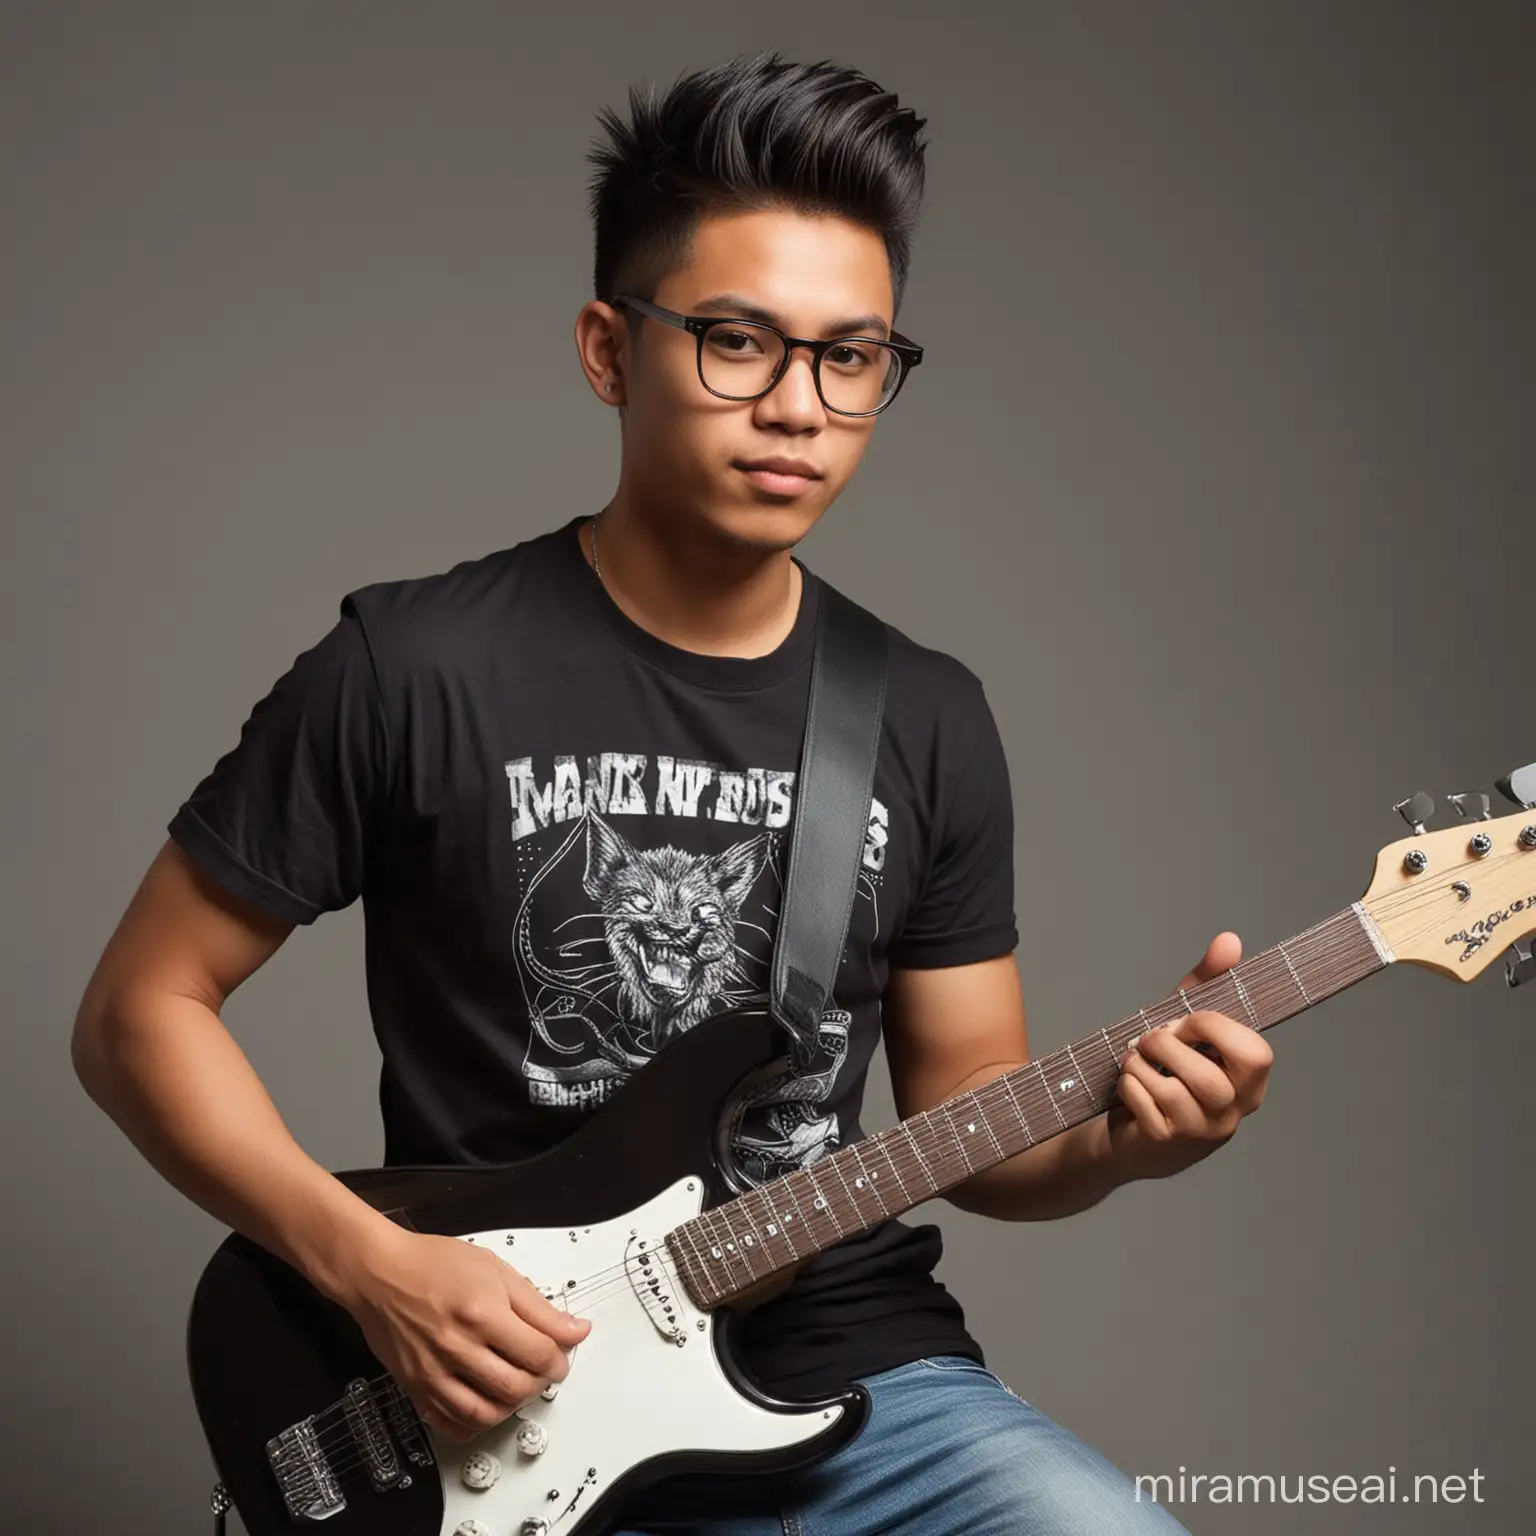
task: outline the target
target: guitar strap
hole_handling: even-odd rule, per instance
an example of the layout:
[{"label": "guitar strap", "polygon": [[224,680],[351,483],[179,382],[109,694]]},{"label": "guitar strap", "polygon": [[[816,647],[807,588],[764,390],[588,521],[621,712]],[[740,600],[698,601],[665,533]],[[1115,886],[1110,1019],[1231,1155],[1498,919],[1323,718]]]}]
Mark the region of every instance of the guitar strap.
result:
[{"label": "guitar strap", "polygon": [[832,997],[856,891],[858,870],[866,838],[887,678],[887,634],[884,622],[818,579],[818,613],[805,732],[797,779],[785,890],[780,910],[771,971],[770,1013],[808,1053],[815,1043],[823,1010]]}]

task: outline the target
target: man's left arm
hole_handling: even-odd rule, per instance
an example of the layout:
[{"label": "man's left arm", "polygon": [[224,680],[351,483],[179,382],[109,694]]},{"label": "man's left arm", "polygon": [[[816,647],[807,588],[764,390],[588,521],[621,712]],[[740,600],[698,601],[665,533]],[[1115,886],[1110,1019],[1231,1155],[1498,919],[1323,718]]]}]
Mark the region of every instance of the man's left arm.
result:
[{"label": "man's left arm", "polygon": [[[1226,1015],[1201,1009],[1141,1035],[1123,1055],[1114,1105],[1107,1111],[969,1178],[946,1194],[960,1208],[1008,1220],[1049,1220],[1089,1208],[1124,1183],[1174,1174],[1207,1156],[1231,1137],[1244,1116],[1256,1110],[1264,1097],[1273,1055],[1263,1036]],[[950,967],[892,969],[882,1003],[883,1027],[897,1111],[905,1119],[1030,1061],[1022,991],[1016,959],[1011,955]],[[1180,984],[1187,989],[1226,971],[1242,957],[1239,936],[1223,931]]]}]

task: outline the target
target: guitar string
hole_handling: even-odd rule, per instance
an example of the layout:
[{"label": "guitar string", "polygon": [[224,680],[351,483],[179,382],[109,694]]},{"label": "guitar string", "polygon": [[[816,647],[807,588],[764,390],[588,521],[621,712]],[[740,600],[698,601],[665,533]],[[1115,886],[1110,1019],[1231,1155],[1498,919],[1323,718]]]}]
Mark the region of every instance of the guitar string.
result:
[{"label": "guitar string", "polygon": [[[584,1284],[564,1294],[570,1297],[582,1292],[586,1297],[583,1313],[590,1315],[604,1307],[606,1303],[626,1297],[629,1291],[623,1264],[595,1273]],[[355,1441],[350,1425],[342,1422],[320,1436],[322,1450],[333,1447],[339,1442]],[[408,1405],[410,1400],[401,1387],[387,1373],[377,1381],[384,1383],[383,1392]],[[366,1452],[358,1450],[356,1455],[338,1461],[334,1469],[338,1474],[366,1461]],[[920,1165],[916,1157],[904,1161],[908,1172]],[[979,1102],[984,1089],[998,1087],[995,1081],[978,1090],[976,1095]],[[602,1279],[615,1271],[619,1272],[612,1281]],[[345,1413],[344,1405],[331,1412]],[[317,1415],[316,1422],[320,1422],[327,1415]],[[1000,1101],[1001,1095],[992,1095]]]},{"label": "guitar string", "polygon": [[[628,1288],[625,1283],[624,1264],[612,1266],[606,1271],[599,1271],[588,1277],[578,1286],[564,1293],[569,1300],[579,1296],[586,1297],[586,1304],[582,1310],[589,1313],[595,1310],[597,1305],[615,1295],[624,1296]],[[915,1158],[905,1159],[903,1165],[897,1168],[898,1174],[903,1171],[913,1171],[919,1164],[920,1160]],[[997,1089],[999,1080],[994,1080],[990,1083],[982,1086],[975,1092],[974,1096],[979,1104],[984,1093],[988,1088]],[[1035,1105],[1036,1109],[1051,1101],[1037,1090],[1034,1097],[1037,1101]],[[387,1374],[378,1380],[388,1381],[398,1393],[398,1386]],[[1097,1037],[1091,1036],[1076,1044],[1086,1045],[1090,1041],[1094,1041]],[[331,1412],[345,1412],[344,1406],[338,1405]],[[1211,978],[1212,982],[1218,982],[1231,973],[1223,973],[1223,977]],[[1286,941],[1288,943],[1299,942],[1303,935],[1298,935],[1295,939]],[[1118,1070],[1106,1082],[1118,1079]],[[349,1426],[340,1426],[345,1434],[349,1432]],[[1332,943],[1328,948],[1337,949],[1342,946]],[[1309,963],[1320,957],[1307,956]],[[759,1186],[759,1191],[765,1191],[770,1186]],[[794,1252],[793,1246],[786,1241],[786,1245]],[[316,1415],[317,1422],[325,1415]],[[609,1276],[615,1277],[612,1282],[607,1281]],[[1174,1016],[1183,1016],[1181,1012]],[[1320,929],[1325,924],[1318,924]],[[995,1094],[988,1097],[999,1097]],[[863,1142],[853,1145],[864,1145]],[[746,1213],[750,1220],[750,1212]],[[1324,922],[1336,920],[1329,919]],[[1115,1026],[1121,1028],[1127,1026]],[[921,1117],[913,1117],[914,1120]]]},{"label": "guitar string", "polygon": [[[627,1294],[625,1265],[621,1263],[596,1272],[586,1278],[577,1286],[563,1293],[565,1299],[572,1300],[582,1296],[584,1313],[591,1313],[602,1303]],[[1374,905],[1377,910],[1392,908],[1393,912],[1406,915],[1418,906],[1428,906],[1443,905],[1443,889],[1420,887],[1408,887],[1379,899]],[[1355,933],[1351,931],[1345,934],[1335,936],[1331,942],[1326,940],[1318,953],[1303,957],[1308,965],[1314,965],[1321,959],[1336,958],[1338,954],[1354,947]],[[1283,942],[1297,948],[1299,954],[1303,941],[1310,935],[1337,921],[1341,914],[1335,914],[1307,930]],[[370,1384],[370,1391],[383,1382],[385,1392],[391,1392],[409,1405],[409,1398],[390,1375],[386,1373]],[[1481,860],[1481,867],[1485,870],[1498,864],[1504,864],[1522,855],[1512,854]],[[896,1166],[898,1177],[902,1171],[912,1172],[920,1165],[926,1168],[921,1159],[915,1156],[904,1160],[902,1166]],[[995,1079],[975,1090],[971,1096],[979,1106],[987,1089],[996,1089],[1002,1081]],[[1197,985],[1197,988],[1214,987],[1232,976],[1230,970]],[[345,1414],[345,1405],[338,1404],[314,1417],[317,1423],[335,1413]],[[1073,1046],[1087,1047],[1091,1043],[1100,1043],[1098,1035],[1091,1035],[1078,1042],[1073,1042]],[[1038,1099],[1037,1108],[1054,1101],[1048,1095],[1038,1093],[1034,1096]],[[1117,1029],[1134,1028],[1132,1021],[1124,1021],[1112,1027]],[[931,1119],[934,1111],[930,1111],[921,1116],[914,1116],[911,1120]],[[1155,1010],[1172,1002],[1171,998],[1162,1000],[1153,1006]],[[763,1195],[770,1186],[757,1186],[753,1193]],[[1045,1058],[1037,1058],[1036,1062],[1030,1063],[1020,1070],[1026,1071]],[[350,1434],[350,1425],[338,1426],[343,1434]],[[895,1162],[887,1150],[887,1159],[895,1167]],[[786,1245],[794,1252],[793,1244],[786,1238]],[[863,1143],[854,1143],[850,1146],[867,1145],[868,1139]],[[1182,1007],[1174,1017],[1183,1017]],[[854,1210],[858,1215],[857,1201],[854,1200]],[[1265,955],[1271,955],[1273,951],[1260,952]],[[1114,1074],[1114,1079],[1118,1081],[1118,1069]],[[946,1118],[951,1118],[951,1112],[946,1112]],[[727,1221],[727,1231],[732,1230]],[[749,1219],[751,1212],[745,1212]],[[935,1110],[943,1108],[935,1105]],[[816,1188],[813,1181],[812,1188]]]}]

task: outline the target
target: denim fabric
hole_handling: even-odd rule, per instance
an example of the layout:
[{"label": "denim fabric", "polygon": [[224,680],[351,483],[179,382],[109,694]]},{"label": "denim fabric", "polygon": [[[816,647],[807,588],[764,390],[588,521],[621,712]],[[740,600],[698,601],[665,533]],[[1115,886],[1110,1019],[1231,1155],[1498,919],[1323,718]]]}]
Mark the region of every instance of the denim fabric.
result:
[{"label": "denim fabric", "polygon": [[679,1478],[658,1486],[636,1502],[619,1536],[1002,1536],[1185,1536],[1183,1526],[1146,1495],[1138,1502],[1133,1483],[1106,1459],[1010,1390],[997,1376],[968,1358],[951,1355],[918,1361],[863,1379],[873,1401],[871,1418],[854,1441],[808,1471],[779,1479],[742,1479],[721,1488]]}]

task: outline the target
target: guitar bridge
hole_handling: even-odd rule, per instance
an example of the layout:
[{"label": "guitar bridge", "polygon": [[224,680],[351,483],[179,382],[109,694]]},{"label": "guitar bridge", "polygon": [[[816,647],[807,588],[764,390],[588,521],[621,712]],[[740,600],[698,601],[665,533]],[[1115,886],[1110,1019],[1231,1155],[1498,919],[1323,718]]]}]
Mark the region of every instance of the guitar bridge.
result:
[{"label": "guitar bridge", "polygon": [[266,1451],[289,1515],[296,1520],[321,1521],[339,1513],[347,1506],[334,1473],[319,1445],[314,1426],[316,1420],[312,1416],[281,1432],[266,1443]]}]

